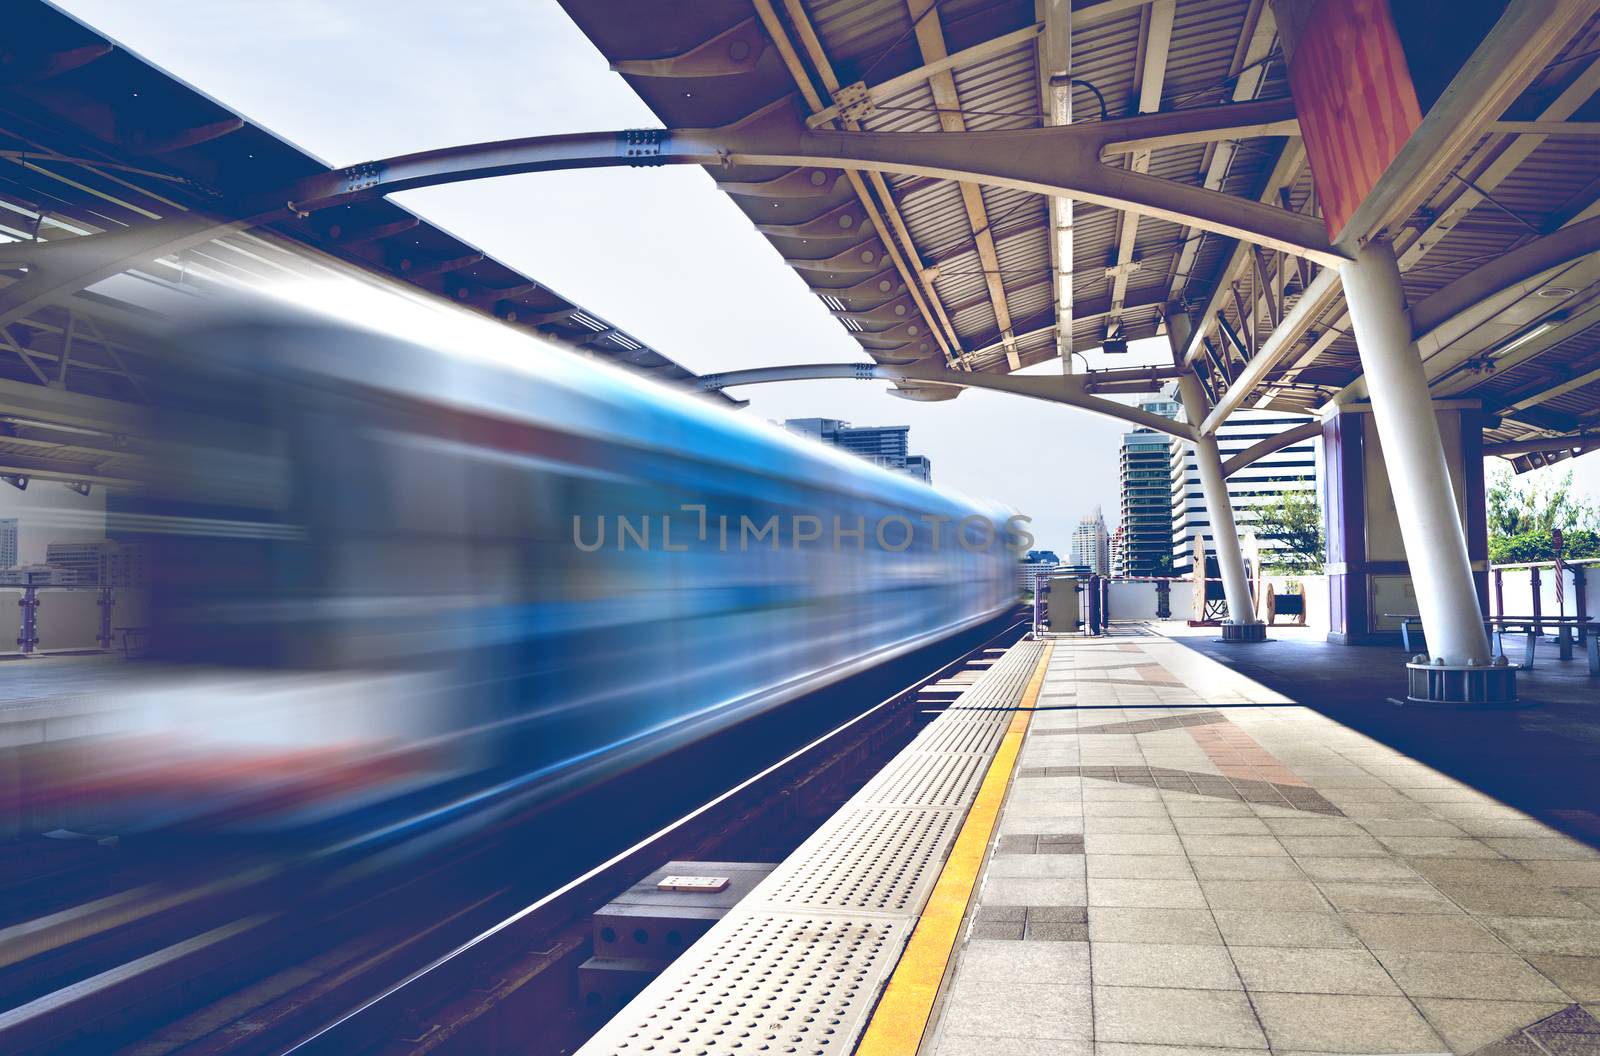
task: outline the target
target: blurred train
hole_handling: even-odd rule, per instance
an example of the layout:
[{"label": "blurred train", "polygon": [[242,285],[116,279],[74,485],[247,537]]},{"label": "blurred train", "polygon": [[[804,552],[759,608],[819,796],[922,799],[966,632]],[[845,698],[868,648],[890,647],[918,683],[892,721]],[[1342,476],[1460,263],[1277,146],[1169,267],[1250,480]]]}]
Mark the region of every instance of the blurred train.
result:
[{"label": "blurred train", "polygon": [[151,550],[150,672],[117,693],[115,733],[41,757],[58,791],[94,806],[103,828],[289,831],[358,815],[403,829],[493,809],[628,767],[894,656],[992,619],[1015,604],[1016,521],[1005,508],[975,503],[463,313],[432,308],[361,327],[287,301],[214,309],[165,335],[167,370],[158,380],[148,487],[112,504],[113,531]]}]

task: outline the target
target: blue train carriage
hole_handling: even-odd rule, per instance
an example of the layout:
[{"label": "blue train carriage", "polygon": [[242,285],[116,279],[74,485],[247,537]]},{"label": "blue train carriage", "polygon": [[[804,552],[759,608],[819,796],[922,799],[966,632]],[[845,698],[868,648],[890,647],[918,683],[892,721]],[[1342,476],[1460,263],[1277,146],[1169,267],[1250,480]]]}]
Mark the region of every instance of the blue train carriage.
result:
[{"label": "blue train carriage", "polygon": [[[246,788],[223,790],[230,824],[281,826],[427,799],[428,789],[448,789],[457,814],[595,778],[1001,613],[1013,603],[1014,555],[1002,538],[1010,511],[965,500],[690,397],[454,312],[446,324],[383,334],[306,312],[251,309],[216,314],[176,336],[170,446],[167,479],[153,482],[144,510],[191,526],[154,537],[165,587],[153,601],[152,650],[171,663],[251,672],[262,687],[319,677],[344,687],[309,713],[292,692],[235,691],[235,708],[207,736],[271,747],[276,763],[243,754],[239,774],[272,772],[274,793],[251,812]],[[293,796],[294,761],[316,760],[323,771]],[[350,687],[366,674],[384,680],[381,700]]]}]

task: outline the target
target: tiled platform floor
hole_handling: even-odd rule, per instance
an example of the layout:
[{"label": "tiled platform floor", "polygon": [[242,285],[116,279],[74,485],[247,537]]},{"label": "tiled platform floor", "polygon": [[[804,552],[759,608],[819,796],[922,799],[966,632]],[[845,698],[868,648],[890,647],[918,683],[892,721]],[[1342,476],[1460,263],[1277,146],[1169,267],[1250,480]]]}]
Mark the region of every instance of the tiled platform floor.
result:
[{"label": "tiled platform floor", "polygon": [[1174,627],[1177,641],[1292,699],[1401,751],[1407,755],[1587,842],[1600,845],[1600,714],[1600,681],[1590,676],[1581,648],[1572,661],[1559,661],[1553,644],[1540,645],[1534,670],[1519,675],[1520,696],[1535,706],[1520,710],[1446,711],[1394,707],[1386,698],[1401,692],[1404,652],[1397,646],[1331,647],[1312,629],[1274,628],[1269,644],[1241,649],[1217,642],[1215,630]]},{"label": "tiled platform floor", "polygon": [[[1181,1053],[1475,1053],[1491,1056],[1592,1056],[1600,1046],[1600,853],[1480,790],[1212,659],[1209,645],[1134,629],[1106,640],[1059,639],[955,961],[922,1052],[943,1055],[1177,1056]],[[1420,721],[1433,737],[1471,736],[1477,743],[1450,754],[1491,768],[1500,745],[1480,727],[1511,724],[1548,737],[1550,717],[1421,719],[1410,711],[1388,724]],[[1284,649],[1285,667],[1273,676],[1292,689],[1294,658]]]}]

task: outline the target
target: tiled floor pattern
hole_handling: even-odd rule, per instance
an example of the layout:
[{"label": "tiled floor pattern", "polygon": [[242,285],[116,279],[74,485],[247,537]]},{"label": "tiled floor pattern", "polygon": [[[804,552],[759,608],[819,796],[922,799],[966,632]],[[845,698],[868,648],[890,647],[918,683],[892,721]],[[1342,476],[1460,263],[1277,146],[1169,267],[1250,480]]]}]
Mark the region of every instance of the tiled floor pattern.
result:
[{"label": "tiled floor pattern", "polygon": [[1266,781],[1257,781],[1206,773],[1155,767],[1119,766],[1115,767],[1036,767],[1019,769],[1020,777],[1086,777],[1132,785],[1193,793],[1197,795],[1245,802],[1271,804],[1325,815],[1342,815],[1342,811],[1319,793],[1300,782],[1282,784]]},{"label": "tiled floor pattern", "polygon": [[[1477,1053],[1487,1056],[1600,1056],[1600,853],[1349,729],[1277,697],[1227,668],[1160,636],[1135,641],[1059,639],[941,1010],[922,1051],[939,1056],[1059,1053],[1068,1056],[1242,1056],[1246,1053]],[[1131,650],[1140,651],[1138,686],[1126,684]],[[1327,811],[1298,806],[1289,794],[1315,795]],[[1277,801],[1241,794],[1258,783],[1273,788]]]},{"label": "tiled floor pattern", "polygon": [[[1207,710],[1072,728],[1040,729],[1036,736],[1127,735],[1186,728],[1216,766],[1218,773],[1202,773],[1158,767],[1133,766],[1020,768],[1020,777],[1079,776],[1179,791],[1220,798],[1274,804],[1322,814],[1341,815],[1341,811],[1219,711]],[[1158,684],[1180,684],[1163,679]],[[1147,665],[1164,673],[1160,665]]]},{"label": "tiled floor pattern", "polygon": [[1580,1006],[1572,1005],[1549,1017],[1509,1035],[1504,1039],[1480,1051],[1483,1056],[1565,1056],[1581,1053],[1586,1056],[1600,1048],[1600,1021]]}]

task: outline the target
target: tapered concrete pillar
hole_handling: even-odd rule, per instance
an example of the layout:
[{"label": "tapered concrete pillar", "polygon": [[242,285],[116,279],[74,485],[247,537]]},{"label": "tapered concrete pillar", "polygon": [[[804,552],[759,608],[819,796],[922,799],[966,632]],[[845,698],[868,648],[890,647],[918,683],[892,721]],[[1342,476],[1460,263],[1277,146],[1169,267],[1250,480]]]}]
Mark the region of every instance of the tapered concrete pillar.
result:
[{"label": "tapered concrete pillar", "polygon": [[[1226,487],[1217,439],[1213,435],[1200,437],[1195,443],[1196,461],[1213,541],[1231,622],[1257,625],[1235,521]],[[1179,376],[1179,394],[1188,421],[1198,429],[1209,409],[1203,389],[1193,371],[1186,370]],[[1181,305],[1168,304],[1166,314],[1169,342],[1178,357],[1189,341],[1191,324]],[[1194,574],[1204,576],[1204,567]]]},{"label": "tapered concrete pillar", "polygon": [[1448,665],[1488,664],[1491,650],[1480,612],[1464,530],[1459,516],[1441,436],[1419,353],[1415,344],[1395,255],[1388,241],[1376,241],[1363,248],[1340,272],[1387,470],[1420,616],[1432,658]]}]

